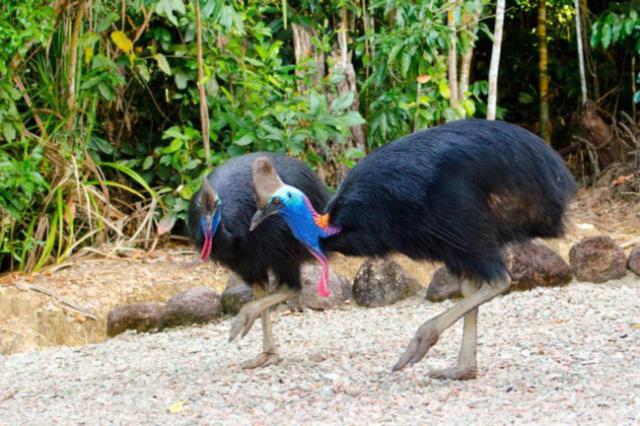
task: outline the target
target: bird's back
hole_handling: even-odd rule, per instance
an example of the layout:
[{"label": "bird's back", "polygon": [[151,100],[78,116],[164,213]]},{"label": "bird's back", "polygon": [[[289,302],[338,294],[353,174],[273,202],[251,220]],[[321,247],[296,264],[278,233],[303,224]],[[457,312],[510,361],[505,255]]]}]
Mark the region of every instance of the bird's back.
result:
[{"label": "bird's back", "polygon": [[501,121],[461,120],[413,134],[380,148],[365,158],[352,170],[329,203],[326,210],[330,215],[332,224],[343,228],[341,233],[325,241],[325,248],[347,254],[382,255],[392,252],[400,252],[414,258],[444,261],[453,272],[460,275],[471,275],[491,281],[506,273],[500,251],[504,244],[536,237],[557,237],[563,234],[563,218],[568,204],[576,192],[574,180],[560,157],[539,138],[525,129]]},{"label": "bird's back", "polygon": [[[264,280],[269,269],[273,270],[280,278],[293,280],[300,263],[311,258],[307,250],[294,237],[282,218],[275,216],[267,219],[262,226],[252,232],[249,231],[251,219],[257,208],[252,187],[252,166],[255,159],[262,156],[270,158],[283,181],[304,191],[308,196],[315,208],[322,209],[328,199],[328,191],[320,179],[303,162],[284,155],[259,152],[232,158],[216,168],[207,178],[221,200],[220,206],[223,225],[232,237],[232,241],[220,241],[222,233],[218,232],[215,237],[212,258],[226,265],[248,281],[255,282]],[[189,228],[191,237],[199,248],[203,240],[199,226],[200,220],[200,212],[196,205],[199,194],[197,192],[192,198],[189,210]],[[217,246],[225,249],[216,250]]]}]

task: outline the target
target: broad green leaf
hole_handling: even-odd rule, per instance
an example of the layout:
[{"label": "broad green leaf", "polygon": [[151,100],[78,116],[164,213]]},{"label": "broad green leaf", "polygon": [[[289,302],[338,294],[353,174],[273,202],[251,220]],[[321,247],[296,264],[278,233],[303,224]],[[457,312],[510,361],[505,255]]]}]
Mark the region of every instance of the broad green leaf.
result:
[{"label": "broad green leaf", "polygon": [[465,99],[462,103],[462,105],[466,113],[467,118],[468,117],[472,117],[475,113],[476,109],[474,102],[469,99]]},{"label": "broad green leaf", "polygon": [[450,90],[448,84],[445,80],[441,80],[438,85],[440,94],[443,98],[448,99],[450,98],[451,94],[450,95]]},{"label": "broad green leaf", "polygon": [[147,156],[144,161],[143,164],[143,170],[147,170],[151,168],[154,162],[154,160],[152,156]]},{"label": "broad green leaf", "polygon": [[175,13],[183,14],[186,12],[185,7],[183,0],[159,0],[156,6],[155,10],[158,15],[165,16],[170,22],[176,26],[178,26],[178,22],[174,14]]},{"label": "broad green leaf", "polygon": [[363,124],[367,121],[361,116],[359,112],[355,111],[349,111],[349,112],[342,117],[341,116],[341,121],[343,122],[346,127],[350,127]]},{"label": "broad green leaf", "polygon": [[156,60],[157,64],[161,71],[168,75],[172,75],[170,66],[166,58],[163,54],[159,53],[158,53],[154,55],[154,59]]},{"label": "broad green leaf", "polygon": [[331,105],[331,109],[334,111],[341,111],[351,106],[354,100],[354,96],[353,92],[349,91],[341,94],[338,98],[334,99]]},{"label": "broad green leaf", "polygon": [[234,141],[233,143],[239,146],[246,146],[251,144],[255,139],[254,135],[252,133],[248,133],[246,134],[240,138],[235,140]]},{"label": "broad green leaf", "polygon": [[163,154],[171,154],[176,152],[180,149],[181,149],[183,145],[183,141],[180,139],[174,139],[170,144],[170,145],[161,149],[160,152]]},{"label": "broad green leaf", "polygon": [[179,72],[175,74],[174,79],[177,88],[181,90],[186,89],[189,78],[186,74]]}]

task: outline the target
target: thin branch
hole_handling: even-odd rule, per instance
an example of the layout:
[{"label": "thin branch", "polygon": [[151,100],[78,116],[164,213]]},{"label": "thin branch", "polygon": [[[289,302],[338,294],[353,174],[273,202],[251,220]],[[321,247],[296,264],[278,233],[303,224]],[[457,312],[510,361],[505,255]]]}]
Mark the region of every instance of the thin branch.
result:
[{"label": "thin branch", "polygon": [[196,25],[197,56],[198,72],[198,79],[197,86],[199,91],[200,105],[201,130],[202,142],[204,147],[206,164],[209,164],[211,155],[210,153],[209,136],[209,119],[208,108],[205,89],[203,83],[204,79],[203,60],[202,37],[202,27],[200,13],[200,7],[199,0],[194,0]]}]

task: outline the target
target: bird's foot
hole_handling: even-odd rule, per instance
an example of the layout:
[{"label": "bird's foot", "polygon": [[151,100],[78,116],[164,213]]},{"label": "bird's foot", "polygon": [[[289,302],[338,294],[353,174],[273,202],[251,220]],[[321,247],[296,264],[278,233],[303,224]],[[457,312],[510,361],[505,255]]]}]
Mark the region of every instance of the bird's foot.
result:
[{"label": "bird's foot", "polygon": [[244,369],[254,369],[260,367],[266,367],[266,366],[278,364],[282,360],[276,352],[264,352],[252,359],[244,362],[240,365]]},{"label": "bird's foot", "polygon": [[239,334],[242,339],[251,329],[255,321],[262,313],[259,307],[249,302],[242,307],[236,316],[231,327],[229,338],[229,342],[232,342]]},{"label": "bird's foot", "polygon": [[474,380],[477,376],[477,368],[469,366],[455,366],[457,367],[444,368],[446,369],[433,370],[429,372],[429,377],[436,379],[465,380]]},{"label": "bird's foot", "polygon": [[412,339],[407,348],[398,361],[394,366],[392,370],[397,371],[408,365],[413,365],[422,359],[427,353],[430,348],[436,344],[439,336],[436,330],[431,327],[424,327],[424,325],[418,329],[418,331],[413,339]]}]

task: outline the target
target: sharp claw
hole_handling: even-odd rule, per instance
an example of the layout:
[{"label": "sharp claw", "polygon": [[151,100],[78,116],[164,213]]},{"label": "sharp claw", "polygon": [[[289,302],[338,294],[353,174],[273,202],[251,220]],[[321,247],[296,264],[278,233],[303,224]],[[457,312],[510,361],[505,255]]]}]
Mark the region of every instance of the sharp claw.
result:
[{"label": "sharp claw", "polygon": [[420,330],[411,341],[403,354],[391,370],[393,371],[397,371],[407,366],[407,365],[412,366],[421,360],[426,355],[428,351],[438,340],[438,336],[436,332],[428,329],[425,333]]}]

